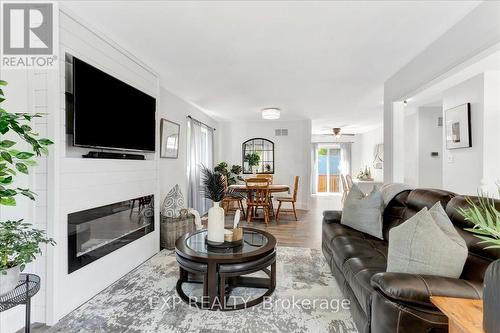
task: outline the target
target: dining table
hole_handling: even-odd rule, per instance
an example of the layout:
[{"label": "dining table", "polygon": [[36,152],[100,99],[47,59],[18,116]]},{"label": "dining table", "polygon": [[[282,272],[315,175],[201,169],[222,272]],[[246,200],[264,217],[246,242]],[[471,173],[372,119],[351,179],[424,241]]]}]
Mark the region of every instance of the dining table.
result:
[{"label": "dining table", "polygon": [[[290,194],[290,186],[281,184],[269,184],[269,191],[271,196],[274,193],[278,193],[285,192],[289,194]],[[245,184],[233,184],[227,188],[231,191],[242,193],[246,193],[249,197],[252,195],[252,191],[248,190]],[[255,209],[252,211],[252,215],[255,219],[257,217],[257,213]],[[271,199],[270,206],[271,204],[272,213],[274,216],[274,210],[272,201]]]},{"label": "dining table", "polygon": [[[290,186],[286,185],[278,184],[270,184],[269,187],[269,191],[272,193],[276,193],[285,192],[290,193]],[[235,192],[246,192],[248,191],[245,184],[235,184],[228,186],[229,190],[231,190]]]}]

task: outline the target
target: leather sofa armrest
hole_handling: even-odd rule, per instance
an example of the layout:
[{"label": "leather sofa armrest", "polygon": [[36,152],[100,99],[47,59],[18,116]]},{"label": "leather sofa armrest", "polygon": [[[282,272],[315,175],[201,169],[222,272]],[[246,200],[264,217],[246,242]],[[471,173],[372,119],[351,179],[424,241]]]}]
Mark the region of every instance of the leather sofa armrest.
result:
[{"label": "leather sofa armrest", "polygon": [[330,224],[331,223],[340,223],[342,214],[342,211],[339,211],[327,210],[323,212],[323,219],[324,223]]},{"label": "leather sofa armrest", "polygon": [[430,296],[442,296],[475,299],[482,299],[483,287],[481,283],[460,279],[428,275],[385,272],[375,274],[371,279],[371,285],[377,290],[389,298],[397,301],[427,306],[433,306],[430,300]]}]

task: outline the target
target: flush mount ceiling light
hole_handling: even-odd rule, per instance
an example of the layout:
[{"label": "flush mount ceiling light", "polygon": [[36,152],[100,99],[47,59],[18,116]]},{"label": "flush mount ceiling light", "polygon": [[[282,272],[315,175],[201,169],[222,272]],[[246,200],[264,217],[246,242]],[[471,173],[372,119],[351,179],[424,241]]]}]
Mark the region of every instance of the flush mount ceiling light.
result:
[{"label": "flush mount ceiling light", "polygon": [[272,120],[279,119],[280,117],[280,109],[276,108],[266,108],[261,111],[262,113],[262,117],[263,119]]}]

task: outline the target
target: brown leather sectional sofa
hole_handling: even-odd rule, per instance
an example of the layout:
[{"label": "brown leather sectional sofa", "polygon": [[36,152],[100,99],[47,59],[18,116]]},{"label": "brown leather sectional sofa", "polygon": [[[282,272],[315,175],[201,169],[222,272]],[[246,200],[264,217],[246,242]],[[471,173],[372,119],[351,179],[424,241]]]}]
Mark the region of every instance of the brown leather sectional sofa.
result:
[{"label": "brown leather sectional sofa", "polygon": [[[430,303],[430,295],[482,299],[483,281],[485,270],[492,261],[500,258],[500,251],[486,249],[473,234],[463,229],[470,226],[469,222],[465,221],[457,211],[457,207],[466,207],[465,197],[446,191],[430,189],[417,189],[412,191],[401,192],[386,207],[383,218],[383,228],[384,240],[377,239],[340,224],[341,212],[335,211],[325,211],[323,222],[322,249],[334,275],[345,296],[351,301],[351,312],[359,332],[386,333],[397,332],[402,333],[425,332],[447,332],[447,318]],[[469,249],[469,255],[460,279],[421,275],[386,272],[389,230],[405,221],[424,207],[430,208],[439,200],[458,231],[465,240]]]}]

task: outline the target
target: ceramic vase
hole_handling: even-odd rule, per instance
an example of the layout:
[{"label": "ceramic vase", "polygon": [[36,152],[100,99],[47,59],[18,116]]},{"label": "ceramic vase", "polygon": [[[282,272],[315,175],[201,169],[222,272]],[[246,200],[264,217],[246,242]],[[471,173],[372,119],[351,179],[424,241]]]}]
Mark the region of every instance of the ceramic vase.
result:
[{"label": "ceramic vase", "polygon": [[500,318],[498,314],[500,313],[500,259],[490,264],[485,274],[484,282],[483,303],[483,328],[486,333],[496,333],[500,332]]},{"label": "ceramic vase", "polygon": [[220,202],[214,202],[212,207],[208,210],[208,228],[207,239],[212,242],[217,242],[224,243],[224,209],[220,207]]},{"label": "ceramic vase", "polygon": [[251,167],[252,173],[254,176],[256,175],[258,170],[258,166],[253,166]]},{"label": "ceramic vase", "polygon": [[16,267],[10,268],[6,270],[6,274],[1,274],[0,272],[0,296],[4,295],[15,289],[19,281],[20,272],[20,268],[21,267],[17,266]]}]

